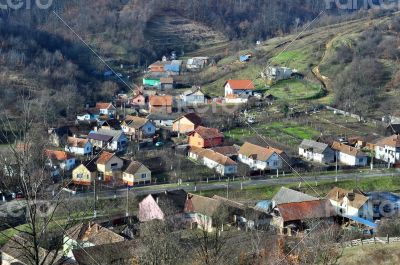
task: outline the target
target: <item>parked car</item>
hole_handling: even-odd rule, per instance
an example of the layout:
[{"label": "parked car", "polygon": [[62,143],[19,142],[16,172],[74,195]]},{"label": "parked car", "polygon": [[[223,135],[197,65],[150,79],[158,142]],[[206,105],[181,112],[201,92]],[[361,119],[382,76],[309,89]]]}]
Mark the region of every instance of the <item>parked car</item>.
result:
[{"label": "parked car", "polygon": [[161,147],[165,144],[163,142],[159,141],[157,142],[156,142],[155,146],[157,147]]}]

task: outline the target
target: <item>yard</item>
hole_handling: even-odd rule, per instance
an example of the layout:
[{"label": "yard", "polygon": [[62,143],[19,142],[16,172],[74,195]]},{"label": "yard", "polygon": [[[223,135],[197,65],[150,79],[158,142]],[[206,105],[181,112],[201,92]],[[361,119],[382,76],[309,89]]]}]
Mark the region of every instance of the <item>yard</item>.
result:
[{"label": "yard", "polygon": [[236,142],[243,143],[246,139],[256,135],[255,131],[260,135],[281,144],[293,149],[299,145],[303,139],[312,139],[320,135],[320,132],[311,127],[294,122],[290,121],[283,121],[281,122],[264,123],[259,125],[255,125],[253,131],[249,128],[236,128],[229,131],[225,133],[225,136],[232,139]]},{"label": "yard", "polygon": [[324,92],[320,84],[314,83],[304,80],[291,79],[289,80],[283,80],[274,85],[269,89],[265,92],[271,94],[277,98],[288,101],[302,100],[319,98],[323,96]]},{"label": "yard", "polygon": [[350,248],[345,249],[342,256],[339,260],[337,264],[345,264],[349,265],[364,264],[385,264],[389,265],[394,264],[400,264],[400,243],[392,243],[394,244],[386,245],[381,244],[375,245],[369,245]]}]

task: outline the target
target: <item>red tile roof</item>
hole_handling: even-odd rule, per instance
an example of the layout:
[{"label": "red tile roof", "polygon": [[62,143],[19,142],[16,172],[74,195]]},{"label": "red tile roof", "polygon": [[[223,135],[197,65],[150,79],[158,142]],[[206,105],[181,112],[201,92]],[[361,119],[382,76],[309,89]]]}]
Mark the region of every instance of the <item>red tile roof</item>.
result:
[{"label": "red tile roof", "polygon": [[228,84],[230,85],[231,89],[236,90],[251,90],[255,89],[255,88],[254,84],[252,80],[228,80],[225,84],[225,85]]},{"label": "red tile roof", "polygon": [[51,159],[55,159],[59,161],[63,161],[67,160],[72,157],[68,154],[68,153],[64,151],[50,150],[45,150],[45,153],[47,157]]},{"label": "red tile roof", "polygon": [[103,165],[107,163],[114,155],[113,153],[108,153],[110,152],[103,151],[100,156],[97,160],[97,164],[99,164]]},{"label": "red tile roof", "polygon": [[278,205],[277,207],[282,218],[284,222],[292,221],[303,220],[318,218],[325,218],[333,216],[334,214],[333,208],[328,200],[322,199],[324,200],[316,200],[312,201],[298,202],[282,204]]},{"label": "red tile roof", "polygon": [[173,99],[172,96],[167,95],[165,96],[150,96],[149,102],[151,106],[172,106]]},{"label": "red tile roof", "polygon": [[214,128],[209,128],[201,126],[198,126],[194,131],[189,134],[189,135],[193,135],[195,133],[199,134],[201,138],[206,139],[213,139],[218,138],[222,138],[225,136],[221,133],[220,133],[218,129]]},{"label": "red tile roof", "polygon": [[110,103],[104,103],[100,102],[96,104],[96,109],[115,109],[115,107]]}]

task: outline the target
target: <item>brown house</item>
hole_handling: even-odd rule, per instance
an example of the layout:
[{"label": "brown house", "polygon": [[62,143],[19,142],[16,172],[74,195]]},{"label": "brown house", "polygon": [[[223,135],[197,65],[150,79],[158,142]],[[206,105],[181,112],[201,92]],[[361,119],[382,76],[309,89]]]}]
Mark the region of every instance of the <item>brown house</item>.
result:
[{"label": "brown house", "polygon": [[201,126],[198,126],[195,130],[190,133],[189,134],[189,145],[192,146],[202,148],[210,148],[222,145],[224,137],[225,136],[221,133],[220,133],[218,129],[213,128],[209,128]]},{"label": "brown house", "polygon": [[172,113],[172,110],[173,100],[172,96],[167,95],[163,96],[159,96],[153,95],[155,96],[150,96],[149,101],[149,109],[151,113],[157,113],[168,114]]},{"label": "brown house", "polygon": [[173,131],[176,132],[184,134],[193,131],[199,126],[200,126],[202,122],[200,117],[197,114],[193,113],[189,113],[180,117],[174,121],[173,126]]}]

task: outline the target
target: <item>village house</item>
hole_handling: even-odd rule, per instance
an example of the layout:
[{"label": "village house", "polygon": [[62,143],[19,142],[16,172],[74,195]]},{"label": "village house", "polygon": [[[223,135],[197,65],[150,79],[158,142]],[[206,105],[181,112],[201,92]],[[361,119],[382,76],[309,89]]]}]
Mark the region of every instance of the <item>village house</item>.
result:
[{"label": "village house", "polygon": [[165,72],[165,67],[164,69],[165,62],[163,61],[157,61],[153,63],[148,67],[148,68],[150,72],[156,73],[160,73]]},{"label": "village house", "polygon": [[350,146],[336,141],[332,144],[332,148],[336,153],[336,159],[340,162],[347,165],[354,166],[366,166],[367,164],[368,159],[368,155],[361,151],[357,148]]},{"label": "village house", "polygon": [[90,160],[84,162],[72,170],[72,182],[76,185],[81,185],[90,186],[97,176],[97,166],[95,161],[94,160]]},{"label": "village house", "polygon": [[68,137],[66,146],[65,147],[65,151],[76,155],[88,155],[92,154],[93,148],[92,144],[90,143],[88,139],[75,137]]},{"label": "village house", "polygon": [[182,61],[183,60],[174,60],[170,61],[165,61],[164,68],[165,72],[170,76],[174,76],[179,75],[181,71]]},{"label": "village house", "polygon": [[[167,218],[179,219],[182,220],[187,194],[184,190],[175,190],[171,191],[167,191],[160,193],[151,194],[145,197],[139,204],[138,218],[140,222],[145,222],[155,220],[164,220]],[[182,224],[177,223],[178,226]]]},{"label": "village house", "polygon": [[115,117],[117,113],[117,109],[111,104],[113,103],[105,103],[99,102],[101,103],[97,103],[95,108],[99,111],[100,115],[102,115],[110,117]]},{"label": "village house", "polygon": [[122,175],[122,179],[124,183],[125,183],[129,186],[133,186],[137,184],[143,184],[150,183],[151,181],[151,171],[145,166],[140,162],[136,161],[128,161],[127,166],[123,171]]},{"label": "village house", "polygon": [[278,205],[283,204],[299,202],[312,201],[318,200],[318,198],[298,191],[284,187],[281,187],[281,188],[274,196],[271,201],[272,202],[271,207],[274,208]]},{"label": "village house", "polygon": [[146,118],[152,122],[157,126],[155,127],[171,127],[173,126],[173,122],[178,118],[180,114],[176,113],[165,114],[155,113],[151,113],[153,114],[149,114]]},{"label": "village house", "polygon": [[145,75],[143,79],[143,86],[147,88],[159,88],[160,86],[160,78],[162,78],[158,75],[150,74],[146,75]]},{"label": "village house", "polygon": [[324,143],[318,142],[312,140],[304,139],[300,145],[299,148],[299,155],[304,158],[308,160],[317,162],[322,163],[331,163],[335,161],[335,152],[328,146],[329,145]]},{"label": "village house", "polygon": [[240,148],[240,147],[236,145],[231,145],[233,146],[221,146],[210,148],[213,151],[221,154],[225,156],[229,157],[235,161],[238,156],[238,152]]},{"label": "village house", "polygon": [[209,57],[195,57],[188,59],[186,64],[186,68],[190,71],[194,71],[203,69],[207,65],[209,61]]},{"label": "village house", "polygon": [[131,140],[140,140],[154,136],[156,132],[156,127],[152,122],[145,118],[134,116],[132,116],[128,115],[122,123],[122,129],[125,134],[131,138]]},{"label": "village house", "polygon": [[128,140],[126,136],[122,130],[118,130],[106,129],[100,128],[99,130],[90,132],[88,136],[89,141],[93,144],[93,146],[98,148],[101,149],[105,149],[111,151],[118,151],[118,152],[127,150],[126,149]]},{"label": "village house", "polygon": [[93,121],[97,121],[99,118],[99,112],[97,111],[91,111],[90,109],[86,109],[85,112],[81,113],[76,116],[76,119],[79,121],[84,121],[88,122]]},{"label": "village house", "polygon": [[169,90],[174,88],[174,79],[171,77],[163,77],[161,78],[160,79],[160,90]]},{"label": "village house", "polygon": [[286,234],[290,236],[297,232],[309,228],[306,221],[317,220],[324,220],[333,223],[333,217],[335,214],[329,201],[330,200],[316,200],[310,201],[296,202],[281,204],[277,205],[273,210],[273,218],[272,223],[278,230],[280,234]]},{"label": "village house", "polygon": [[55,168],[53,169],[59,168],[66,171],[72,170],[74,168],[76,161],[75,157],[71,156],[71,155],[64,151],[50,150],[45,150],[45,153],[47,157],[47,161],[46,165],[51,168]]},{"label": "village house", "polygon": [[379,141],[375,144],[375,158],[386,162],[392,164],[396,164],[400,162],[400,135],[393,135],[391,136],[383,139]]},{"label": "village house", "polygon": [[220,208],[221,202],[215,199],[198,195],[192,194],[188,194],[184,207],[184,211],[187,216],[188,221],[192,229],[197,228],[207,231],[212,232],[214,225],[213,221],[213,217],[217,212]]},{"label": "village house", "polygon": [[359,190],[347,190],[335,187],[326,195],[326,199],[329,200],[333,208],[337,215],[348,218],[359,217],[368,220],[373,220],[373,206],[372,201]]},{"label": "village house", "polygon": [[115,154],[103,151],[99,157],[96,162],[98,174],[98,178],[104,182],[108,182],[114,179],[121,179],[121,169],[123,168],[124,162],[121,158],[117,157]]},{"label": "village house", "polygon": [[194,87],[194,88],[184,91],[180,96],[182,104],[182,106],[192,106],[205,104],[206,102],[205,94],[199,89],[201,88]]},{"label": "village house", "polygon": [[213,128],[209,128],[201,126],[198,126],[196,129],[188,134],[189,137],[188,144],[193,147],[206,148],[210,148],[222,145],[224,137],[225,136],[221,133],[220,133],[218,129]]},{"label": "village house", "polygon": [[73,250],[80,248],[80,249],[94,246],[117,243],[125,241],[125,238],[106,228],[96,223],[90,221],[90,222],[83,224],[78,224],[67,230],[65,233],[63,241],[63,252],[64,256],[74,260]]},{"label": "village house", "polygon": [[226,156],[219,153],[215,152],[210,149],[205,149],[197,147],[191,147],[188,153],[189,157],[200,162],[209,168],[214,170],[218,173],[223,176],[231,175],[235,175],[237,172],[237,163],[230,158]]},{"label": "village house", "polygon": [[253,92],[255,88],[254,84],[252,80],[229,80],[224,84],[225,92],[225,97],[232,94],[240,96],[243,95],[249,95],[249,96],[253,95]]},{"label": "village house", "polygon": [[159,96],[154,95],[149,97],[149,111],[152,113],[158,113],[167,114],[172,113],[173,100],[172,96],[169,95]]},{"label": "village house", "polygon": [[267,79],[267,83],[271,85],[281,80],[284,80],[294,78],[302,79],[305,77],[295,69],[292,69],[285,67],[268,66],[262,73],[261,71],[261,76],[266,79]]},{"label": "village house", "polygon": [[288,162],[288,159],[284,151],[271,147],[264,147],[260,146],[247,142],[245,142],[240,149],[238,153],[238,160],[247,165],[254,170],[275,170],[284,168],[285,165],[285,161]]},{"label": "village house", "polygon": [[202,121],[200,117],[197,114],[193,113],[188,113],[180,117],[173,122],[173,131],[176,132],[183,134],[193,131],[199,126],[201,125]]},{"label": "village house", "polygon": [[239,94],[241,95],[233,94],[229,94],[225,96],[224,101],[225,103],[230,104],[240,104],[247,103],[250,97],[250,95],[246,94]]},{"label": "village house", "polygon": [[144,95],[142,90],[137,90],[139,91],[135,91],[134,95],[130,98],[128,104],[133,107],[145,107],[146,105],[146,99]]}]

